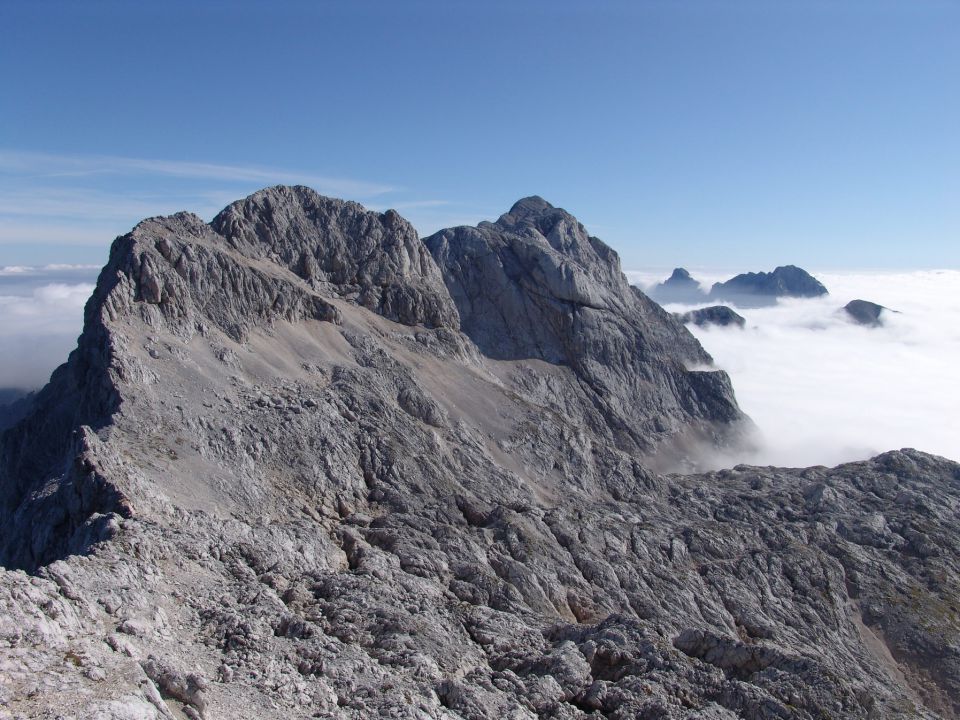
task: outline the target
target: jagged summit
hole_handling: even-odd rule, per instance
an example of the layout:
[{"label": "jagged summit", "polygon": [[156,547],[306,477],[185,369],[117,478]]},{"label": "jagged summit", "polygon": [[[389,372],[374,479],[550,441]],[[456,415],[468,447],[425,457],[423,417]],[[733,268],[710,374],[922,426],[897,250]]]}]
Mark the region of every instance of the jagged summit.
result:
[{"label": "jagged summit", "polygon": [[307,187],[276,186],[256,193],[227,207],[212,220],[211,227],[245,255],[271,260],[284,266],[317,288],[324,288],[346,297],[355,297],[360,304],[405,324],[456,327],[458,323],[455,310],[443,290],[443,281],[412,226],[392,209],[382,213],[368,211],[357,203],[324,197]]},{"label": "jagged summit", "polygon": [[698,281],[694,279],[686,269],[678,267],[674,269],[669,278],[653,287],[650,292],[650,296],[659,303],[683,303],[692,304],[701,302],[707,298],[707,294],[703,292]]}]

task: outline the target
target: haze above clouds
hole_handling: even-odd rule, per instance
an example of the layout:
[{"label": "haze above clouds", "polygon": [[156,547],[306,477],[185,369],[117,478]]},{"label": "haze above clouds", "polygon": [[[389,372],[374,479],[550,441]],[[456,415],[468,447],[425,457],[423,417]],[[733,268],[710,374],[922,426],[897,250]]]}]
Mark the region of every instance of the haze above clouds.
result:
[{"label": "haze above clouds", "polygon": [[74,347],[82,326],[84,304],[92,292],[99,267],[86,265],[53,265],[44,267],[0,266],[0,388],[34,389],[46,383],[53,369],[63,362]]},{"label": "haze above clouds", "polygon": [[[725,467],[740,462],[794,466],[837,463],[869,457],[883,451],[911,447],[960,460],[960,375],[956,372],[960,352],[960,270],[902,272],[813,272],[831,294],[817,299],[782,300],[770,308],[738,310],[746,319],[746,329],[689,326],[719,366],[730,373],[739,403],[758,425],[762,442],[755,453],[719,460]],[[876,302],[900,313],[883,313],[883,327],[871,328],[854,325],[839,309],[854,298]],[[631,273],[632,279],[644,288],[665,278],[667,274]],[[691,274],[706,286],[730,276],[692,270]],[[693,306],[667,305],[668,310],[681,311]]]}]

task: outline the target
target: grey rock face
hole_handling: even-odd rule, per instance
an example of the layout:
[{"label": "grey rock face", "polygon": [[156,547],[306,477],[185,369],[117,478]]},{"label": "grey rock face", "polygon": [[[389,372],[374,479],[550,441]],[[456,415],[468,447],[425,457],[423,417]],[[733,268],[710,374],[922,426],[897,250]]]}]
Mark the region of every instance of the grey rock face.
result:
[{"label": "grey rock face", "polygon": [[851,301],[843,308],[847,315],[855,322],[861,325],[874,327],[882,325],[882,321],[881,316],[884,311],[893,312],[881,305],[863,300],[857,299]]},{"label": "grey rock face", "polygon": [[683,268],[675,268],[668,279],[652,288],[649,296],[661,304],[672,303],[686,303],[693,304],[701,302],[707,298],[707,294],[701,288],[699,283]]},{"label": "grey rock face", "polygon": [[355,299],[361,305],[401,323],[458,328],[458,318],[439,273],[410,223],[391,210],[381,214],[367,211],[356,203],[326,198],[307,188],[298,186],[266,189],[231,205],[215,217],[210,226],[246,256],[264,258],[289,269],[318,289],[330,288],[339,295]]},{"label": "grey rock face", "polygon": [[[152,346],[143,359],[132,348],[156,345],[148,338],[161,329],[183,342],[219,333],[236,342],[246,341],[252,329],[277,323],[313,320],[339,323],[339,312],[330,298],[347,299],[404,324],[457,325],[457,313],[435,265],[410,225],[394,213],[370,213],[357,204],[325,198],[306,188],[277,187],[261,191],[221,212],[210,226],[190,213],[146,220],[115,242],[85,313],[85,329],[77,349],[34,400],[35,408],[0,456],[5,482],[0,497],[0,523],[13,523],[14,531],[0,539],[0,563],[29,568],[49,561],[74,541],[63,539],[73,532],[84,533],[85,517],[111,512],[99,490],[81,492],[55,542],[36,537],[30,544],[21,540],[31,532],[39,497],[48,498],[42,483],[77,455],[77,428],[86,425],[99,430],[120,407],[117,383],[149,384],[157,380],[149,368],[159,350]],[[132,335],[122,321],[132,316],[141,324]],[[264,237],[276,239],[273,244],[263,244]]]},{"label": "grey rock face", "polygon": [[716,325],[724,327],[729,326],[734,326],[742,328],[745,326],[745,319],[729,307],[717,305],[698,309],[678,315],[678,319],[685,324],[692,323],[698,326]]},{"label": "grey rock face", "polygon": [[[498,360],[538,360],[571,368],[576,376],[551,391],[550,403],[577,417],[595,433],[610,436],[620,447],[647,454],[664,438],[677,435],[680,427],[705,437],[736,425],[742,419],[725,372],[687,369],[712,363],[709,356],[681,324],[624,279],[616,252],[589,234],[573,216],[537,197],[520,200],[496,222],[441,231],[425,240],[442,272],[461,319],[461,328],[485,355]],[[545,375],[530,369],[526,383],[546,384]]]},{"label": "grey rock face", "polygon": [[[547,350],[568,352],[558,332],[544,335],[544,356],[489,358],[469,336],[445,325],[405,324],[388,317],[392,310],[334,282],[313,285],[262,249],[245,251],[190,215],[149,221],[117,241],[88,309],[82,342],[38,397],[32,413],[0,437],[3,564],[32,570],[0,570],[0,715],[19,717],[168,718],[819,718],[951,718],[960,713],[960,575],[956,512],[960,504],[960,465],[908,449],[832,469],[737,468],[703,475],[656,474],[618,440],[614,426],[584,423],[586,391],[557,406],[589,374],[544,358]],[[656,309],[638,321],[629,313],[648,306],[620,291],[614,272],[581,260],[593,243],[552,255],[546,203],[530,199],[484,239],[503,258],[520,233],[534,267],[584,264],[558,274],[545,297],[572,313],[558,293],[591,298],[596,324],[646,343],[686,337],[672,318],[658,330]],[[588,364],[603,356],[573,344]],[[512,336],[501,351],[531,346]],[[693,388],[722,405],[724,394]]]},{"label": "grey rock face", "polygon": [[710,298],[729,301],[740,307],[753,307],[774,303],[777,297],[815,297],[828,294],[827,289],[818,281],[803,269],[792,265],[778,267],[770,273],[747,273],[736,276],[722,283],[715,283],[710,292]]}]

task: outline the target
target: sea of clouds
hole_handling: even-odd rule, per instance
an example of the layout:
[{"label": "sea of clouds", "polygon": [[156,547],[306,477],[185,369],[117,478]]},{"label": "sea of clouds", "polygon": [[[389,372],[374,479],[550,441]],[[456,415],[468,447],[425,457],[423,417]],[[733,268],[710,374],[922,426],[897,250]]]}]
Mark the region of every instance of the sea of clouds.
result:
[{"label": "sea of clouds", "polygon": [[[813,272],[831,292],[827,297],[812,299],[782,300],[772,307],[738,310],[746,319],[746,329],[689,326],[717,363],[731,375],[739,403],[759,428],[756,450],[711,460],[713,465],[728,466],[742,462],[793,466],[824,465],[865,458],[886,450],[912,447],[960,461],[960,270],[902,272]],[[31,389],[41,387],[72,350],[82,327],[83,307],[93,288],[98,267],[54,265],[43,267],[0,267],[0,388]],[[870,300],[900,312],[883,314],[883,326],[874,329],[856,325],[840,310],[850,299]],[[663,279],[670,273],[627,273],[643,289]],[[706,286],[735,274],[691,270],[692,274]],[[693,306],[667,305],[667,310],[682,311]]]},{"label": "sea of clouds", "polygon": [[99,267],[86,265],[49,265],[44,267],[0,266],[0,389],[11,388],[25,390],[35,389],[45,384],[53,370],[66,359],[68,354],[76,345],[77,337],[82,329],[84,304],[92,292]]},{"label": "sea of clouds", "polygon": [[[755,452],[721,459],[717,464],[728,466],[740,462],[791,466],[826,465],[866,458],[886,450],[912,447],[960,461],[960,270],[903,272],[813,272],[831,293],[823,298],[780,300],[774,307],[737,310],[746,320],[746,329],[689,326],[720,367],[730,373],[740,406],[757,424],[760,440]],[[869,300],[900,312],[882,314],[883,326],[875,328],[856,325],[840,309],[851,299]],[[631,279],[643,288],[665,279],[666,274],[633,273]],[[690,271],[706,287],[732,275]],[[694,306],[666,305],[667,310],[682,311]]]}]

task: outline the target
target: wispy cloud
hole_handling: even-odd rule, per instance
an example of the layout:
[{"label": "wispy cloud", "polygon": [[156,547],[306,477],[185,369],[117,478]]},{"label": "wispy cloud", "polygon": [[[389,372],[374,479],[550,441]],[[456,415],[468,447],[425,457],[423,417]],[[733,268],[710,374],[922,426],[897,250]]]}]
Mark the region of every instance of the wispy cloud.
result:
[{"label": "wispy cloud", "polygon": [[47,275],[51,273],[89,273],[100,269],[101,265],[89,264],[54,263],[42,266],[30,266],[18,265],[0,266],[0,294],[2,294],[3,278],[11,277],[20,278],[30,276]]},{"label": "wispy cloud", "polygon": [[450,206],[452,203],[446,200],[421,200],[417,201],[409,201],[390,204],[377,203],[366,205],[370,210],[383,211],[389,209],[399,210],[418,209],[443,207]]},{"label": "wispy cloud", "polygon": [[497,216],[448,199],[420,196],[389,183],[329,176],[302,170],[246,164],[227,164],[105,155],[72,155],[32,152],[0,148],[0,264],[54,262],[66,255],[78,260],[97,260],[102,247],[146,217],[190,211],[208,220],[230,203],[265,186],[277,184],[306,184],[322,194],[356,200],[373,210],[397,209],[424,235],[456,224],[474,224],[482,219]]},{"label": "wispy cloud", "polygon": [[21,244],[32,244],[37,245],[50,244],[55,245],[102,246],[108,244],[117,235],[130,227],[129,223],[125,226],[107,223],[95,226],[65,221],[54,221],[39,217],[32,221],[14,222],[0,215],[0,245]]},{"label": "wispy cloud", "polygon": [[[93,248],[106,246],[115,236],[126,232],[142,218],[189,210],[208,220],[226,205],[262,187],[277,184],[304,184],[323,194],[386,205],[382,198],[400,189],[387,183],[329,176],[295,169],[243,164],[211,163],[103,155],[67,155],[0,149],[0,246],[7,246],[8,252],[0,252],[0,262],[56,262],[58,249],[91,247],[91,260],[96,259]],[[430,208],[444,201],[410,199],[393,203],[416,208]]]},{"label": "wispy cloud", "polygon": [[38,216],[46,218],[60,218],[96,220],[126,220],[132,217],[143,217],[157,214],[171,204],[171,198],[160,196],[130,196],[82,188],[62,187],[41,190],[17,188],[4,190],[0,196],[0,216],[23,217]]},{"label": "wispy cloud", "polygon": [[0,150],[0,172],[31,176],[35,178],[59,178],[101,175],[146,175],[198,179],[237,183],[254,183],[259,185],[282,184],[305,184],[323,193],[356,198],[373,197],[396,191],[398,188],[386,184],[320,175],[295,170],[251,165],[236,165],[98,155],[60,155],[7,150]]}]

